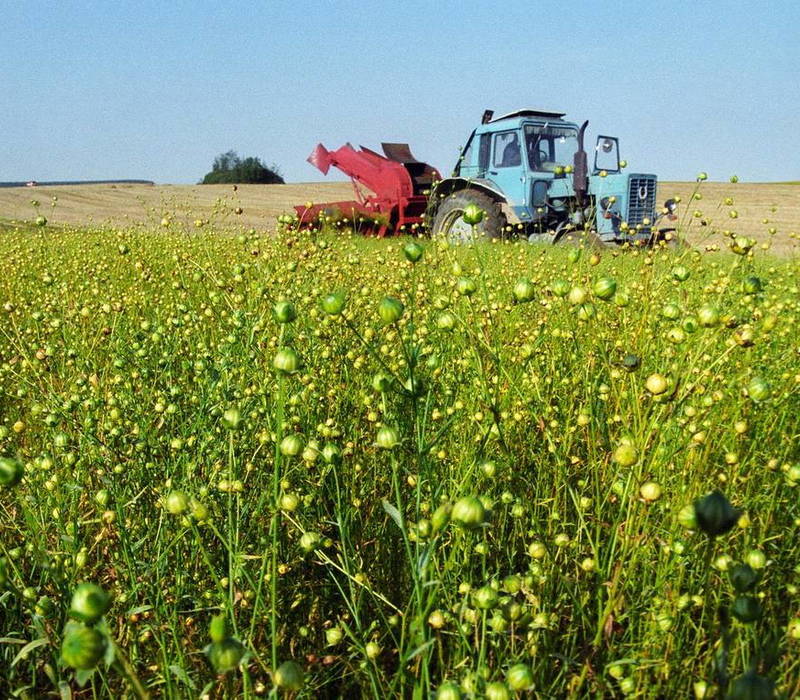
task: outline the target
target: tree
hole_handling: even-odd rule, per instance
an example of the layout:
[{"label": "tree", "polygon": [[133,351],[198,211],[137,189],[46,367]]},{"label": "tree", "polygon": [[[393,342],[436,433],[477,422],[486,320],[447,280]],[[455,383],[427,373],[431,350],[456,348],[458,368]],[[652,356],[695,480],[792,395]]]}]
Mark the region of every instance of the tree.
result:
[{"label": "tree", "polygon": [[242,160],[235,151],[231,150],[217,156],[214,160],[211,172],[207,173],[200,184],[285,184],[283,179],[275,165],[268,167],[264,165],[258,157],[248,157]]}]

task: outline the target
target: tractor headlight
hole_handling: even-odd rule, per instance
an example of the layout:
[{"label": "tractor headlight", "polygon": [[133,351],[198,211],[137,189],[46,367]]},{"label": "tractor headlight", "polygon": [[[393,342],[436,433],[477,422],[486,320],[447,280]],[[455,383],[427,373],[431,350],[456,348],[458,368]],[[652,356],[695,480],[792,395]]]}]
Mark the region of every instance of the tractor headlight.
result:
[{"label": "tractor headlight", "polygon": [[678,210],[678,204],[675,199],[669,198],[671,199],[666,200],[664,204],[664,208],[668,213],[673,214]]},{"label": "tractor headlight", "polygon": [[600,207],[604,218],[608,219],[612,218],[611,209],[616,201],[616,196],[605,196],[600,201]]}]

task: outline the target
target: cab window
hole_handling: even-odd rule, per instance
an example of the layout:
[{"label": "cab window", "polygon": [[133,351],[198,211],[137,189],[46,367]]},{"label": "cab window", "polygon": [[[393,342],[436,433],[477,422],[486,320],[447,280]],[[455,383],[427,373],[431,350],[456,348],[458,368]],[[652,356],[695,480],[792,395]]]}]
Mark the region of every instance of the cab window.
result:
[{"label": "cab window", "polygon": [[498,168],[521,166],[521,152],[518,134],[515,130],[496,133],[494,137],[493,150],[493,167]]}]

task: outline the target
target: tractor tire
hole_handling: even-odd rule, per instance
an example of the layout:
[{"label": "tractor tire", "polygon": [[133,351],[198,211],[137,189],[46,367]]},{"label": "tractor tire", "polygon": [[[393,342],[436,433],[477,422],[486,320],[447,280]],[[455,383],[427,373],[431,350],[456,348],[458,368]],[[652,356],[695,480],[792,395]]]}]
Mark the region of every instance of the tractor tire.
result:
[{"label": "tractor tire", "polygon": [[[505,222],[505,218],[501,211],[499,203],[486,194],[478,190],[468,188],[454,192],[445,198],[439,205],[435,214],[432,232],[432,236],[443,236],[449,241],[455,243],[470,243],[479,240],[490,240],[502,237]],[[482,221],[474,226],[465,223],[462,219],[466,206],[473,204],[485,212]]]},{"label": "tractor tire", "polygon": [[553,242],[554,245],[561,245],[584,246],[587,250],[598,251],[603,249],[607,246],[596,232],[592,231],[586,231],[582,229],[571,229],[560,225],[556,230]]}]

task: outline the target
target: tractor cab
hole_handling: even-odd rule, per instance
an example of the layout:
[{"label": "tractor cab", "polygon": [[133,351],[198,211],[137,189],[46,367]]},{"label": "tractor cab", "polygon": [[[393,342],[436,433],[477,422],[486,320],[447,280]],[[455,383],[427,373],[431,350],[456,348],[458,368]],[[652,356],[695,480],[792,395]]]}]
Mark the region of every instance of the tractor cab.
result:
[{"label": "tractor cab", "polygon": [[564,113],[525,109],[497,117],[490,111],[485,112],[481,123],[470,136],[451,177],[440,183],[436,191],[440,199],[463,190],[470,190],[488,197],[500,210],[502,220],[519,231],[519,224],[534,239],[538,235],[555,240],[567,230],[587,227],[605,242],[620,242],[651,239],[655,217],[656,176],[643,174],[623,174],[624,161],[620,161],[618,139],[601,134],[595,145],[591,169],[582,143],[588,122],[580,126],[564,119]]}]

